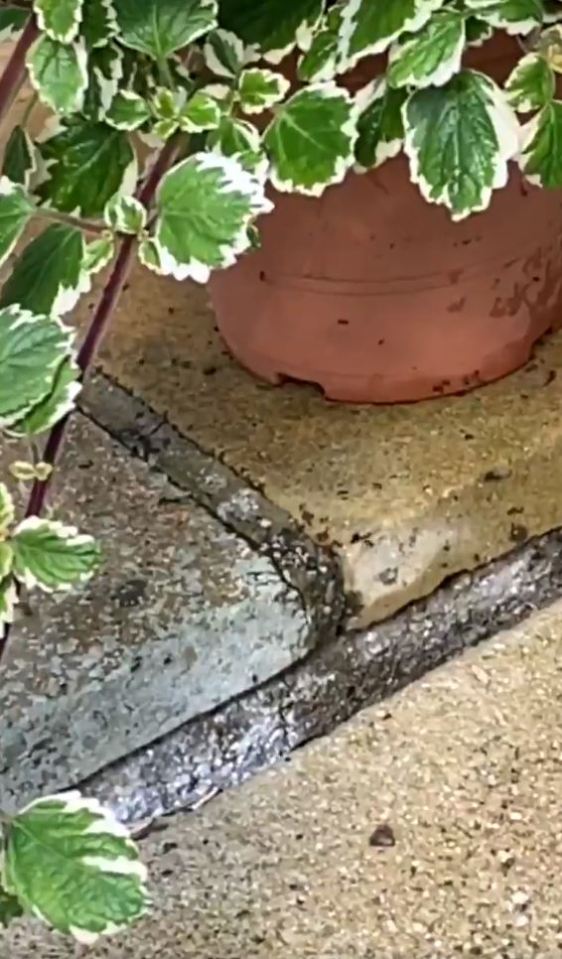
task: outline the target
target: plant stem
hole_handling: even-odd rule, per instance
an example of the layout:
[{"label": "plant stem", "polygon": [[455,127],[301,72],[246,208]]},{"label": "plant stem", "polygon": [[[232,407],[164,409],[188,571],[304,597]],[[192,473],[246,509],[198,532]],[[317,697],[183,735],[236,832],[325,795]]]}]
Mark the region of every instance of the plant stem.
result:
[{"label": "plant stem", "polygon": [[172,91],[175,89],[175,84],[171,72],[168,60],[164,57],[158,59],[158,70],[162,84]]},{"label": "plant stem", "polygon": [[[128,236],[123,238],[114,265],[80,349],[77,360],[83,379],[91,366],[109,325],[115,308],[132,269],[136,237]],[[167,170],[177,158],[183,143],[183,134],[170,139],[163,148],[157,160],[137,194],[139,200],[149,209],[152,204],[160,181]],[[62,450],[67,428],[71,414],[68,414],[52,428],[40,460],[55,468]],[[26,509],[26,518],[39,515],[43,512],[53,473],[45,480],[36,480],[33,485]],[[7,626],[0,640],[0,664],[6,650],[11,628]]]},{"label": "plant stem", "polygon": [[27,53],[39,34],[39,30],[34,15],[30,17],[0,78],[0,124],[4,121],[12,105],[15,98],[25,79],[26,73],[26,61]]},{"label": "plant stem", "polygon": [[[94,314],[81,346],[77,360],[83,379],[92,364],[109,325],[114,311],[132,268],[136,237],[128,236],[123,239],[112,271]],[[166,143],[138,195],[139,200],[148,208],[152,203],[159,183],[163,175],[174,160],[181,145],[181,138],[174,137]],[[58,460],[63,444],[70,415],[66,415],[50,432],[41,460],[54,467]],[[26,517],[40,515],[44,508],[51,477],[44,481],[36,481],[33,486],[26,511]]]},{"label": "plant stem", "polygon": [[73,226],[85,232],[100,234],[106,232],[109,228],[106,224],[79,218],[75,216],[44,207],[40,207],[36,209],[34,216],[40,218]]}]

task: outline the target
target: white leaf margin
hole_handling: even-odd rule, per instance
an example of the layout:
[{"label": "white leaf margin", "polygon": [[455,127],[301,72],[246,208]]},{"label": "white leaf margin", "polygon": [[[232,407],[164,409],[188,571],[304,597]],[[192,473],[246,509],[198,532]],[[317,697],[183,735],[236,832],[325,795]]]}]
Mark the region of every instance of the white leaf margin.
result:
[{"label": "white leaf margin", "polygon": [[[356,101],[359,117],[375,102],[386,95],[388,86],[385,76],[379,76],[358,91],[356,95]],[[398,156],[404,145],[404,137],[386,141],[380,140],[375,151],[375,165],[367,168],[356,162],[353,168],[356,173],[363,175],[380,166],[385,162]]]},{"label": "white leaf margin", "polygon": [[[248,213],[238,233],[232,239],[228,245],[223,245],[219,248],[221,269],[234,265],[240,255],[250,249],[251,243],[248,234],[248,228],[257,216],[269,213],[273,210],[273,203],[265,196],[265,185],[263,181],[243,168],[236,158],[209,151],[194,154],[174,167],[169,173],[173,173],[187,165],[195,165],[202,170],[221,170],[224,175],[222,191],[225,195],[232,192],[242,193],[251,200]],[[170,275],[178,280],[193,279],[196,283],[207,284],[214,269],[196,259],[183,263],[179,262],[162,242],[160,235],[160,225],[158,220],[155,234],[153,241],[160,260],[161,275]],[[166,181],[167,174],[163,179],[161,185]]]},{"label": "white leaf margin", "polygon": [[[513,109],[520,113],[528,113],[537,109],[536,105],[529,97],[525,98],[521,98],[521,87],[517,87],[524,79],[526,71],[531,70],[542,62],[546,65],[548,69],[551,69],[539,52],[531,52],[527,54],[518,62],[505,83],[505,91],[507,99]],[[555,92],[555,83],[553,77],[553,96]]]},{"label": "white leaf margin", "polygon": [[[464,22],[461,18],[462,26],[456,46],[448,59],[444,59],[433,73],[420,78],[411,73],[398,87],[402,88],[411,85],[418,89],[423,89],[430,86],[441,86],[446,84],[461,68],[463,54],[466,46],[466,27]],[[395,62],[400,61],[407,52],[416,46],[417,36],[411,36],[402,43],[394,42],[389,49],[388,60],[390,66]]]},{"label": "white leaf margin", "polygon": [[10,579],[9,581],[0,584],[0,638],[4,637],[6,632],[6,628],[14,623],[15,612],[18,602],[18,593],[16,584],[14,580]]},{"label": "white leaf margin", "polygon": [[[491,78],[477,71],[471,71],[485,80],[490,95],[489,114],[494,126],[498,142],[498,150],[495,174],[492,184],[483,190],[481,203],[475,207],[452,214],[452,218],[456,223],[476,212],[481,212],[488,208],[494,190],[501,189],[507,185],[509,174],[508,162],[519,156],[521,144],[521,128],[514,111],[509,105],[503,92]],[[404,150],[410,162],[410,171],[411,181],[418,187],[426,202],[449,206],[449,194],[446,186],[440,196],[432,196],[432,184],[424,178],[420,168],[419,157],[414,141],[416,130],[408,125],[408,115],[407,110],[411,97],[405,101],[402,110],[405,133]]]},{"label": "white leaf margin", "polygon": [[[50,416],[44,420],[41,431],[43,433],[49,430],[65,416],[75,410],[77,398],[82,391],[83,387],[80,381],[80,370],[74,357],[70,357],[67,361],[71,364],[75,379],[66,384],[64,391],[59,394],[59,400],[57,405],[53,407]],[[33,414],[35,407],[33,407],[26,416],[7,431],[10,436],[20,439],[29,439],[29,434],[21,428],[21,423],[25,421],[29,416]],[[49,400],[51,396],[47,396],[42,402]]]},{"label": "white leaf margin", "polygon": [[[335,158],[333,174],[328,181],[323,180],[309,187],[303,187],[294,180],[289,178],[283,178],[277,171],[275,163],[271,161],[269,176],[271,183],[279,192],[290,193],[298,193],[305,196],[320,197],[328,187],[342,183],[350,169],[353,167],[355,146],[359,135],[357,124],[359,114],[357,102],[350,92],[331,81],[327,83],[316,83],[308,84],[283,106],[289,107],[293,101],[302,95],[311,93],[327,99],[339,99],[345,101],[350,107],[349,119],[341,126],[341,132],[349,138],[349,149],[348,153]],[[279,118],[275,118],[270,126],[274,125]]]},{"label": "white leaf margin", "polygon": [[[27,198],[29,205],[29,219],[31,219],[35,208],[35,204],[29,196],[24,185],[11,181],[6,175],[0,175],[0,197],[8,197],[18,193]],[[18,243],[25,228],[25,223],[19,232],[15,237],[2,256],[0,256],[0,266],[2,266],[11,255]]]},{"label": "white leaf margin", "polygon": [[518,21],[513,21],[501,14],[501,4],[500,0],[487,0],[466,0],[467,9],[471,11],[476,16],[486,20],[494,29],[503,29],[509,36],[526,35],[541,26],[534,18],[530,18]]},{"label": "white leaf margin", "polygon": [[[219,59],[211,42],[207,39],[203,51],[205,64],[214,75],[234,80],[237,74],[233,72]],[[224,44],[229,45],[234,49],[235,55],[242,67],[249,61],[249,54],[243,42],[234,32],[221,28],[217,28],[212,34],[222,40]]]},{"label": "white leaf margin", "polygon": [[[138,180],[139,164],[138,155],[133,141],[129,138],[132,154],[132,159],[128,166],[124,169],[121,183],[113,196],[131,195],[135,192]],[[63,119],[58,116],[51,116],[46,121],[41,132],[36,138],[36,143],[40,145],[55,137],[65,129]],[[37,150],[37,170],[33,182],[34,191],[41,185],[48,182],[51,178],[49,169],[57,163],[56,159],[45,160]],[[56,209],[49,199],[44,199],[41,206],[47,210]],[[80,216],[80,208],[78,207],[67,213],[71,216]],[[1,186],[2,178],[0,178],[0,196],[2,191]]]},{"label": "white leaf margin", "polygon": [[[78,112],[82,109],[89,82],[88,69],[88,54],[84,42],[79,39],[63,45],[65,49],[71,47],[74,51],[81,81],[74,91],[74,101],[72,107],[67,112]],[[53,98],[49,96],[49,90],[40,80],[37,74],[34,54],[44,41],[44,37],[40,37],[31,49],[27,58],[27,67],[31,84],[37,93],[41,102],[55,111],[61,112]],[[53,40],[49,35],[48,39]]]},{"label": "white leaf margin", "polygon": [[106,205],[104,213],[104,219],[107,225],[118,232],[134,235],[138,235],[146,226],[148,213],[144,205],[134,196],[122,196],[116,195]]},{"label": "white leaf margin", "polygon": [[11,494],[7,486],[2,482],[0,482],[0,530],[4,533],[14,521],[15,517],[15,505]]},{"label": "white leaf margin", "polygon": [[[136,853],[135,859],[124,856],[115,858],[84,856],[82,862],[86,865],[96,869],[101,873],[133,876],[138,879],[140,891],[145,900],[145,913],[150,903],[150,899],[147,887],[148,871],[146,866],[139,857],[138,849],[131,837],[129,831],[117,818],[112,810],[105,807],[96,799],[84,797],[78,790],[54,794],[34,800],[21,810],[16,819],[37,807],[54,802],[62,804],[62,808],[57,811],[57,815],[71,815],[86,811],[97,817],[83,832],[82,835],[107,835],[122,839],[125,846]],[[92,946],[102,938],[121,931],[124,927],[108,922],[102,932],[93,932],[85,928],[73,926],[68,931],[80,945]],[[33,911],[37,918],[46,921],[38,909],[34,907]]]},{"label": "white leaf margin", "polygon": [[350,52],[350,46],[357,24],[356,18],[365,3],[370,2],[378,3],[395,2],[395,0],[348,0],[348,5],[343,9],[340,30],[338,60],[340,73],[346,72],[367,56],[375,55],[385,52],[391,44],[403,33],[414,33],[421,29],[429,20],[432,14],[443,6],[444,0],[418,0],[418,7],[412,16],[406,19],[399,29],[353,53]]},{"label": "white leaf margin", "polygon": [[[60,354],[53,358],[52,362],[43,367],[44,373],[45,394],[39,402],[43,401],[49,394],[53,381],[53,373],[64,359],[71,355],[73,345],[76,335],[75,330],[65,324],[56,316],[47,316],[40,314],[35,314],[14,304],[0,309],[0,318],[12,313],[13,319],[10,329],[16,329],[23,325],[33,325],[47,321],[51,324],[56,324],[61,332],[65,333],[67,341]],[[0,416],[0,428],[6,429],[13,425],[30,413],[36,403],[31,406]]]},{"label": "white leaf margin", "polygon": [[113,47],[113,58],[110,65],[110,76],[108,77],[104,74],[100,67],[94,64],[92,68],[92,73],[98,85],[102,110],[104,114],[109,110],[114,98],[119,90],[120,81],[123,79],[124,73],[123,63],[124,57],[123,51],[114,44]]},{"label": "white leaf margin", "polygon": [[[240,77],[239,88],[238,92],[242,109],[245,114],[259,114],[269,109],[284,100],[291,87],[291,82],[283,75],[267,68],[251,67],[243,71]],[[245,77],[261,75],[266,82],[270,82],[276,84],[276,90],[268,95],[264,95],[260,104],[256,105],[249,103],[243,98],[242,85]]]},{"label": "white leaf margin", "polygon": [[[53,520],[49,520],[36,516],[31,516],[20,522],[15,528],[12,535],[14,546],[19,534],[45,529],[61,541],[72,546],[95,545],[95,540],[91,535],[79,532],[76,527]],[[56,592],[68,592],[75,588],[78,583],[84,583],[90,580],[94,573],[94,570],[84,572],[71,582],[59,584],[55,587],[50,587],[37,578],[29,568],[25,566],[13,574],[28,589],[38,588],[42,591],[49,594]]]},{"label": "white leaf margin", "polygon": [[72,24],[66,34],[57,34],[52,30],[48,24],[46,13],[44,7],[44,0],[34,0],[33,6],[34,10],[40,30],[50,36],[53,40],[57,40],[62,43],[70,43],[77,37],[82,20],[82,0],[75,0],[75,13]]},{"label": "white leaf margin", "polygon": [[100,49],[109,45],[114,36],[118,34],[119,28],[116,9],[112,0],[99,0],[100,5],[104,8],[107,14],[107,21],[109,25],[111,36],[106,38],[102,38],[92,45],[92,49]]}]

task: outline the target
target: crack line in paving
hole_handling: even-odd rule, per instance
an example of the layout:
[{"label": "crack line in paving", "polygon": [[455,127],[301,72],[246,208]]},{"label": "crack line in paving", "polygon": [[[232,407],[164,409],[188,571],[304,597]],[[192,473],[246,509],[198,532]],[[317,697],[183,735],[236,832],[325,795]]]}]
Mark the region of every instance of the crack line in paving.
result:
[{"label": "crack line in paving", "polygon": [[[462,651],[514,625],[562,595],[562,529],[551,532],[475,572],[454,576],[427,599],[416,601],[388,620],[362,632],[342,632],[346,603],[337,562],[303,536],[292,521],[229,470],[183,438],[136,399],[99,376],[82,404],[85,413],[133,452],[141,435],[147,460],[255,548],[273,550],[268,553],[298,591],[322,640],[307,658],[275,678],[187,724],[90,778],[82,788],[113,805],[123,820],[135,821],[189,808],[282,759],[288,760],[290,752],[316,737],[324,735],[366,706],[381,700]],[[287,570],[288,550],[293,550]]]}]

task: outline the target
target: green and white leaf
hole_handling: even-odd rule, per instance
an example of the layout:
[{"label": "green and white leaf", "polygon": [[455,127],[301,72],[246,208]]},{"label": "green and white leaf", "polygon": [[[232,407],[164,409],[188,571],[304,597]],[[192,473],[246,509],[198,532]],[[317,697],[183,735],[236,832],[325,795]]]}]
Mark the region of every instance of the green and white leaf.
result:
[{"label": "green and white leaf", "polygon": [[1,307],[16,304],[32,313],[61,316],[73,310],[81,295],[90,289],[89,277],[83,271],[85,244],[81,230],[62,224],[53,224],[37,237],[32,240],[16,261],[2,291],[0,302]]},{"label": "green and white leaf", "polygon": [[[0,637],[4,637],[6,630],[6,626],[11,625],[14,621],[15,608],[18,601],[18,595],[15,583],[11,576],[7,576],[4,580],[0,582]],[[8,910],[9,904],[4,900],[5,917],[9,920]],[[22,915],[21,911],[18,915]]]},{"label": "green and white leaf", "polygon": [[138,170],[136,155],[127,134],[104,123],[80,118],[72,119],[63,122],[61,126],[38,145],[45,170],[44,179],[35,190],[45,205],[61,211],[88,217],[102,217],[107,202],[115,195],[131,194],[135,190]]},{"label": "green and white leaf", "polygon": [[297,46],[304,50],[310,47],[314,32],[320,21],[325,8],[325,0],[260,0],[220,0],[220,24],[241,38],[246,45],[254,50],[253,59],[259,59],[261,54],[269,62],[277,64]]},{"label": "green and white leaf", "polygon": [[264,183],[243,168],[237,159],[212,153],[197,153],[182,162],[165,175],[159,188],[157,203],[158,215],[155,238],[163,272],[180,280],[190,278],[205,284],[213,270],[233,265],[239,255],[249,248],[248,228],[260,214],[270,212],[272,205],[265,195]]},{"label": "green and white leaf", "polygon": [[468,46],[479,47],[483,45],[486,41],[492,37],[494,29],[489,23],[471,16],[466,18],[465,25],[467,42]]},{"label": "green and white leaf", "polygon": [[40,30],[45,32],[53,39],[65,43],[69,43],[77,37],[82,17],[82,0],[34,0],[33,4]]},{"label": "green and white leaf", "polygon": [[[18,899],[5,891],[0,884],[0,926],[7,927],[13,920],[23,916],[23,909]],[[2,610],[2,586],[0,583],[0,637],[3,633]]]},{"label": "green and white leaf", "polygon": [[524,35],[542,26],[544,13],[543,0],[466,0],[466,7],[473,12],[478,18],[487,22],[496,29],[503,29],[511,35]]},{"label": "green and white leaf", "polygon": [[314,33],[309,49],[304,53],[299,62],[298,69],[299,79],[306,82],[320,82],[333,80],[338,73],[339,41],[343,12],[345,4],[340,2],[325,14],[319,27]]},{"label": "green and white leaf", "polygon": [[238,92],[238,97],[242,110],[248,114],[261,113],[270,109],[284,99],[290,88],[290,82],[281,74],[262,68],[250,68],[243,71],[239,79]]},{"label": "green and white leaf", "polygon": [[444,0],[393,0],[387,3],[380,0],[347,0],[342,15],[342,22],[340,32],[340,56],[342,72],[350,68],[366,56],[381,53],[387,50],[392,42],[405,32],[415,33],[427,23],[434,12],[443,6]]},{"label": "green and white leaf", "polygon": [[154,94],[151,101],[153,112],[159,119],[168,120],[174,120],[178,121],[181,113],[186,103],[187,96],[186,91],[182,89],[173,91],[164,87],[159,87]]},{"label": "green and white leaf", "polygon": [[32,141],[26,130],[21,126],[14,126],[7,143],[4,155],[2,172],[11,182],[16,183],[28,188],[31,179],[37,169],[35,149]]},{"label": "green and white leaf", "polygon": [[[13,522],[15,517],[15,508],[13,499],[7,487],[4,483],[0,483],[0,532],[4,533]],[[4,578],[9,570],[4,569],[6,563],[0,562],[0,578]]]},{"label": "green and white leaf", "polygon": [[0,265],[4,262],[12,252],[15,246],[34,213],[36,209],[34,202],[22,185],[14,183],[5,176],[0,176]]},{"label": "green and white leaf", "polygon": [[319,197],[329,185],[341,183],[354,161],[354,149],[357,138],[357,108],[349,93],[332,83],[311,85],[298,92],[280,108],[265,134],[264,143],[272,166],[270,175],[273,184],[280,192],[296,192]]},{"label": "green and white leaf", "polygon": [[218,4],[217,0],[140,0],[114,0],[120,32],[120,39],[123,44],[160,61],[167,59],[174,53],[215,28],[217,24]]},{"label": "green and white leaf", "polygon": [[74,333],[57,319],[51,316],[35,315],[17,306],[9,306],[0,310],[0,426],[8,427],[19,421],[51,392],[60,363],[71,353]]},{"label": "green and white leaf", "polygon": [[94,275],[100,272],[112,262],[115,252],[115,243],[111,233],[107,233],[89,243],[86,248],[83,263],[83,268],[84,272],[90,275]]},{"label": "green and white leaf", "polygon": [[410,161],[411,176],[414,183],[418,184],[425,199],[448,207],[455,221],[488,207],[493,190],[506,186],[508,178],[508,163],[519,151],[519,125],[502,92],[488,76],[471,70],[464,70],[443,86],[419,90],[412,94],[404,106],[405,149]]},{"label": "green and white leaf", "polygon": [[100,937],[129,925],[139,918],[147,910],[146,870],[125,828],[95,800],[85,800],[77,791],[45,798],[30,804],[12,819],[6,830],[4,877],[7,890],[19,899],[26,911],[34,914],[62,933],[72,936],[82,944],[91,945]]},{"label": "green and white leaf", "polygon": [[80,371],[74,358],[69,358],[63,361],[56,373],[51,393],[31,410],[24,418],[9,428],[10,434],[16,437],[26,438],[41,434],[49,430],[76,407],[76,400],[81,391]]},{"label": "green and white leaf", "polygon": [[556,87],[554,73],[545,59],[538,54],[529,53],[520,60],[508,79],[505,87],[510,105],[516,110],[522,113],[527,113],[541,108],[549,103],[554,97]]},{"label": "green and white leaf", "polygon": [[211,72],[220,77],[235,79],[242,69],[246,61],[246,53],[243,41],[235,33],[219,28],[208,35],[204,48],[205,63]]},{"label": "green and white leaf", "polygon": [[149,238],[145,238],[139,243],[138,252],[139,259],[142,264],[153,272],[159,275],[165,275],[165,272],[160,255],[159,248],[153,239]]},{"label": "green and white leaf", "polygon": [[0,43],[9,42],[17,39],[19,34],[25,26],[29,17],[29,13],[24,9],[12,8],[0,9]]},{"label": "green and white leaf", "polygon": [[64,44],[51,39],[48,35],[43,35],[32,48],[27,59],[27,64],[31,83],[39,95],[40,100],[56,112],[63,115],[81,111],[84,101],[84,96],[89,83],[87,51],[82,42],[77,42]]},{"label": "green and white leaf", "polygon": [[560,146],[562,139],[562,101],[555,100],[544,107],[523,129],[523,144],[519,162],[522,170],[529,181],[534,184],[543,188],[556,189],[562,187],[562,153]]},{"label": "green and white leaf", "polygon": [[358,172],[364,172],[377,167],[387,160],[396,156],[402,148],[404,141],[404,129],[402,115],[402,109],[407,96],[406,90],[390,88],[385,78],[380,76],[357,94],[357,102],[360,112],[358,123],[358,138],[355,149]]},{"label": "green and white leaf", "polygon": [[269,162],[263,150],[260,133],[250,122],[223,115],[217,130],[212,132],[208,140],[208,145],[213,151],[228,157],[235,157],[243,167],[256,175],[260,179],[265,181],[269,168]]},{"label": "green and white leaf", "polygon": [[390,86],[423,88],[431,85],[438,86],[448,82],[460,69],[466,40],[465,19],[462,13],[454,9],[445,9],[435,13],[418,33],[400,38],[390,49],[387,79]]},{"label": "green and white leaf", "polygon": [[179,114],[178,121],[180,129],[189,133],[197,133],[215,129],[219,126],[223,112],[220,105],[216,99],[203,90],[198,90],[188,101]]},{"label": "green and white leaf", "polygon": [[106,46],[118,33],[118,25],[113,0],[83,0],[83,19],[81,32],[89,49],[93,49]]},{"label": "green and white leaf", "polygon": [[121,233],[138,235],[145,229],[147,221],[147,211],[141,202],[133,196],[118,196],[110,200],[105,209],[104,218],[106,223],[114,230]]},{"label": "green and white leaf", "polygon": [[179,120],[160,120],[155,123],[153,127],[153,133],[157,140],[157,146],[158,148],[166,141],[178,131],[179,127]]},{"label": "green and white leaf", "polygon": [[11,538],[11,542],[14,553],[14,573],[17,579],[29,589],[37,586],[46,592],[71,589],[74,585],[87,581],[99,565],[101,556],[99,548],[91,536],[79,533],[76,528],[57,522],[33,516],[24,520],[15,529]]},{"label": "green and white leaf", "polygon": [[119,91],[120,86],[124,78],[124,53],[116,44],[111,43],[106,46],[92,50],[89,55],[88,62],[89,83],[84,110],[88,117],[96,120],[103,119],[110,108]]},{"label": "green and white leaf", "polygon": [[107,123],[119,130],[130,131],[136,130],[145,124],[151,117],[150,110],[144,98],[131,90],[120,90],[114,98],[105,118]]}]

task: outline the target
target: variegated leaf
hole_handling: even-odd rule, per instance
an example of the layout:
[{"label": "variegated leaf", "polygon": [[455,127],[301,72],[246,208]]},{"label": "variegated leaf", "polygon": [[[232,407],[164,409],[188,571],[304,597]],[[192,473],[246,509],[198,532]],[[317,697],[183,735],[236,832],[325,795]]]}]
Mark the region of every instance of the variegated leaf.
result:
[{"label": "variegated leaf", "polygon": [[516,116],[507,104],[503,93],[489,77],[471,70],[464,70],[443,86],[419,90],[411,95],[404,107],[405,149],[409,157],[412,178],[428,201],[446,205],[456,221],[488,207],[493,191],[506,185],[508,177],[508,161],[518,153],[520,132]]},{"label": "variegated leaf", "polygon": [[14,573],[17,579],[28,588],[38,587],[47,592],[66,590],[89,579],[100,563],[100,550],[92,537],[78,532],[75,528],[58,522],[33,516],[22,521],[15,529],[11,538],[11,544],[14,551]]},{"label": "variegated leaf", "polygon": [[264,142],[272,166],[270,175],[275,188],[283,192],[297,192],[313,196],[320,196],[328,186],[341,182],[352,165],[357,134],[357,108],[349,93],[333,84],[313,84],[301,90],[279,108],[272,122],[265,133]]},{"label": "variegated leaf", "polygon": [[69,43],[77,37],[82,17],[82,0],[32,0],[40,29],[45,32],[53,39],[65,43]]},{"label": "variegated leaf", "polygon": [[146,911],[148,900],[146,885],[147,870],[140,861],[138,851],[125,828],[95,800],[85,800],[77,791],[37,800],[26,807],[5,826],[4,880],[8,893],[15,896],[27,911],[43,919],[58,931],[75,937],[80,942],[90,946],[100,937],[132,923]]},{"label": "variegated leaf", "polygon": [[88,75],[87,52],[82,42],[64,43],[52,39],[47,35],[43,35],[30,51],[27,61],[30,79],[42,102],[58,114],[65,115],[80,111],[84,103],[84,97],[88,84]]},{"label": "variegated leaf", "polygon": [[207,282],[212,270],[232,265],[240,254],[249,248],[248,228],[258,215],[271,211],[272,205],[265,196],[264,183],[250,173],[235,159],[212,153],[198,153],[182,162],[165,175],[159,189],[157,205],[158,211],[155,238],[162,272],[180,279],[191,278],[199,282]]}]

